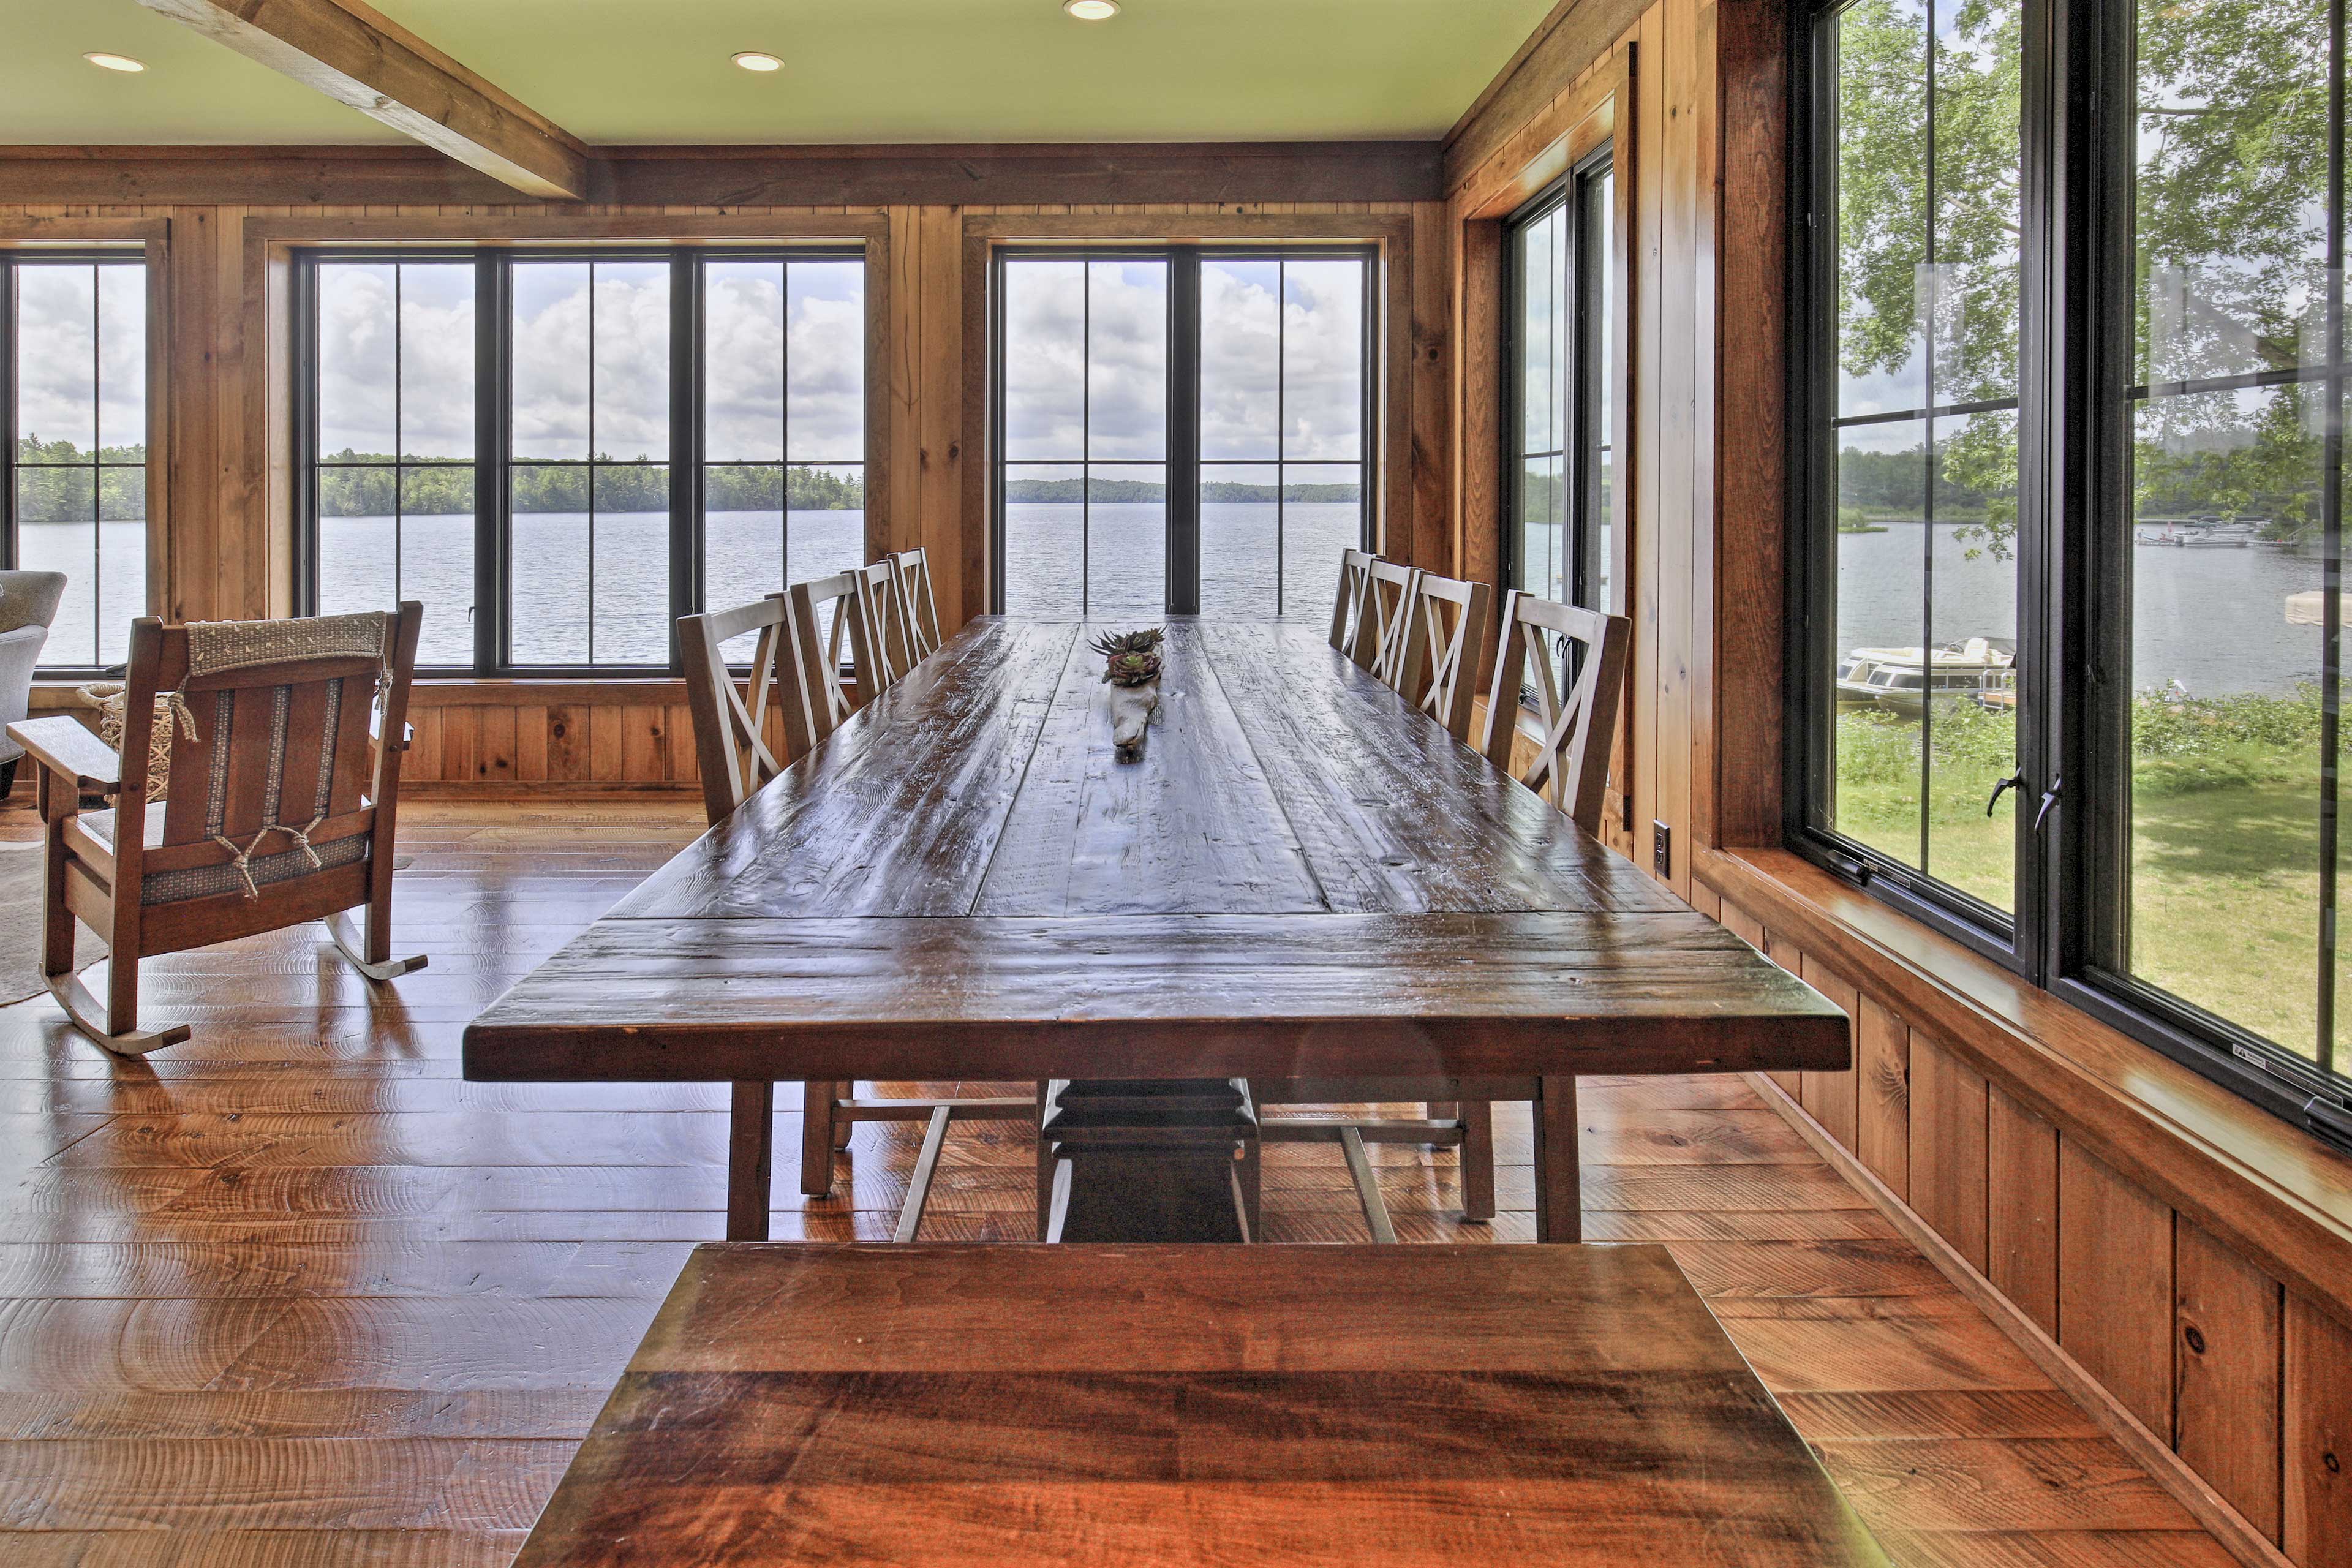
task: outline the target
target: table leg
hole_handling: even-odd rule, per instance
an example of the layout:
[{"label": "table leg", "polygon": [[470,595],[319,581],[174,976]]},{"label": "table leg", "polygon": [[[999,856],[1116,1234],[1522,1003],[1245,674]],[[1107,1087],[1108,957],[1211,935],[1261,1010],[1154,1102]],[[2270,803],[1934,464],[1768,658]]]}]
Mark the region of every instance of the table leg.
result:
[{"label": "table leg", "polygon": [[1582,1239],[1576,1087],[1573,1076],[1545,1076],[1538,1079],[1539,1099],[1533,1107],[1536,1239],[1539,1242],[1576,1243]]},{"label": "table leg", "polygon": [[1491,1101],[1480,1100],[1462,1101],[1461,1111],[1464,1137],[1459,1148],[1459,1168],[1465,1220],[1479,1222],[1490,1221],[1496,1216],[1495,1170]]},{"label": "table leg", "polygon": [[769,1235],[773,1133],[773,1086],[770,1082],[737,1080],[731,1086],[726,1235],[728,1240],[766,1240]]},{"label": "table leg", "polygon": [[833,1159],[835,1149],[835,1107],[839,1086],[833,1080],[810,1079],[803,1084],[801,1164],[801,1192],[807,1196],[829,1195],[833,1181]]}]

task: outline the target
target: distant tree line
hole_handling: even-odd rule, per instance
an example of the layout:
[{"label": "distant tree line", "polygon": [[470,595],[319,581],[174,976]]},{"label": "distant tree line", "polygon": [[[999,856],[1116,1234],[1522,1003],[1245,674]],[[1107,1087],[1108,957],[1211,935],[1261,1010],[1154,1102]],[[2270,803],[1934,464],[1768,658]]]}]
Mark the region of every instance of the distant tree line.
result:
[{"label": "distant tree line", "polygon": [[[1916,517],[1922,515],[1926,479],[1926,455],[1923,446],[1895,452],[1873,452],[1849,447],[1840,453],[1837,470],[1840,503],[1870,511]],[[1982,491],[1955,479],[1939,452],[1934,495],[1938,515],[1966,514],[1971,517],[1982,517],[1988,498]]]},{"label": "distant tree line", "polygon": [[[347,449],[322,459],[318,473],[319,515],[329,517],[385,516],[398,509],[408,515],[449,515],[471,512],[475,506],[475,471],[469,464],[394,468],[388,457],[358,455]],[[511,469],[511,507],[517,513],[584,513],[593,508],[601,513],[666,511],[671,503],[669,466],[615,464],[601,454],[593,471],[585,465],[514,465]],[[715,465],[705,469],[706,511],[863,510],[863,478],[804,466]]]},{"label": "distant tree line", "polygon": [[143,444],[102,447],[92,453],[66,439],[44,442],[35,435],[18,438],[16,452],[17,470],[17,519],[24,522],[90,521],[92,512],[91,462],[97,462],[96,514],[102,521],[138,521],[145,518],[145,451]]},{"label": "distant tree line", "polygon": [[[1166,500],[1166,487],[1163,483],[1096,477],[1088,479],[1030,479],[1008,480],[1004,486],[1007,502],[1028,504],[1074,504],[1085,500],[1109,502],[1159,502]],[[1268,485],[1212,480],[1201,486],[1202,501],[1226,503],[1270,503],[1279,500],[1306,503],[1352,503],[1360,500],[1360,486],[1353,483]]]}]

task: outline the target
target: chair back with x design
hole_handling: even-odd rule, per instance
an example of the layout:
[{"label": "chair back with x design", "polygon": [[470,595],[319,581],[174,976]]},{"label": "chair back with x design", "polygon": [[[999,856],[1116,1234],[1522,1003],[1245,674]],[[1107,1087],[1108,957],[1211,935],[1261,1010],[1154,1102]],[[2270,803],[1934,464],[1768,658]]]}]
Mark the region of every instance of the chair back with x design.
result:
[{"label": "chair back with x design", "polygon": [[804,701],[786,706],[788,741],[794,754],[799,756],[830,736],[840,724],[863,706],[867,695],[866,672],[855,668],[844,677],[845,653],[853,659],[867,640],[860,624],[863,609],[859,572],[853,570],[794,584],[789,589],[797,679]]},{"label": "chair back with x design", "polygon": [[[1494,764],[1539,793],[1590,833],[1598,834],[1631,637],[1630,619],[1511,591],[1503,603],[1501,645],[1489,693],[1486,753]],[[1531,693],[1539,738],[1535,757],[1525,768],[1513,768],[1513,755],[1523,691]],[[1562,668],[1573,670],[1563,700]]]},{"label": "chair back with x design", "polygon": [[[792,762],[785,712],[802,702],[793,655],[790,602],[781,591],[751,604],[681,618],[679,636],[708,823],[716,825]],[[752,637],[747,673],[740,690],[726,645]]]},{"label": "chair back with x design", "polygon": [[1361,623],[1371,584],[1371,570],[1379,558],[1369,552],[1350,548],[1343,550],[1328,641],[1333,649],[1354,657],[1358,630]]},{"label": "chair back with x design", "polygon": [[1359,618],[1351,655],[1355,662],[1384,683],[1399,689],[1407,652],[1407,633],[1416,568],[1375,558],[1368,571],[1369,581]]},{"label": "chair back with x design", "polygon": [[1408,595],[1403,651],[1400,675],[1393,684],[1411,704],[1437,720],[1455,739],[1467,744],[1480,649],[1487,633],[1490,588],[1486,584],[1448,578],[1423,572],[1416,574]]},{"label": "chair back with x design", "polygon": [[914,662],[907,647],[900,579],[895,563],[887,557],[856,570],[859,610],[854,629],[856,638],[853,652],[863,698],[869,700],[889,688]]},{"label": "chair back with x design", "polygon": [[942,639],[926,550],[920,547],[888,557],[898,575],[898,595],[905,630],[904,638],[909,668],[937,649]]}]

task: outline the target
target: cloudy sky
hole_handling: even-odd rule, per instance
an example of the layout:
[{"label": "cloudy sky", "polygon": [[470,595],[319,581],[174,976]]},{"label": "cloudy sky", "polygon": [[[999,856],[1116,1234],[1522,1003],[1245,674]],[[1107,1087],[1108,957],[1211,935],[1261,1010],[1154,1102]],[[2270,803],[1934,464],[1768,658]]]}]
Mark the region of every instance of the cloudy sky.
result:
[{"label": "cloudy sky", "polygon": [[145,282],[142,266],[27,262],[18,268],[17,436],[50,442],[68,438],[83,453],[94,447],[143,446],[145,436]]},{"label": "cloudy sky", "polygon": [[[863,268],[856,260],[713,263],[707,299],[709,458],[713,461],[773,461],[786,451],[793,461],[857,461],[863,457]],[[514,452],[519,460],[579,460],[597,452],[625,459],[666,460],[669,454],[669,270],[658,261],[520,263],[514,268]],[[320,449],[470,459],[473,454],[475,307],[472,268],[465,263],[329,263],[320,268]]]},{"label": "cloudy sky", "polygon": [[[1167,265],[1157,260],[1093,262],[1021,259],[1008,265],[1006,285],[1006,456],[1014,462],[1159,460],[1166,457],[1168,355]],[[1202,266],[1202,457],[1206,459],[1354,459],[1361,454],[1363,265],[1356,261],[1211,259]]]}]

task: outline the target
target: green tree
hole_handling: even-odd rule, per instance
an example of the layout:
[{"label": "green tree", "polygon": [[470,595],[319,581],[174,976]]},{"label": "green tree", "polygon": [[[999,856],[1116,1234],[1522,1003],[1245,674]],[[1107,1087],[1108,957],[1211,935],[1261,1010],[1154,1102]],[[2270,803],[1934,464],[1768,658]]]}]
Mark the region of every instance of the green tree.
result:
[{"label": "green tree", "polygon": [[[2133,440],[2139,510],[2268,516],[2290,532],[2316,520],[2318,500],[2316,387],[2294,386],[2265,395],[2166,396],[2161,384],[2312,363],[2323,277],[2327,125],[2326,0],[2169,0],[2139,7],[2134,187],[2136,366],[2158,394],[2137,405]],[[2021,0],[1969,0],[1938,8],[1932,40],[1925,5],[1906,0],[1861,0],[1839,16],[1838,273],[1841,365],[1853,377],[1931,370],[1937,405],[2013,398],[2020,318]],[[1985,521],[1963,533],[2006,555],[2016,524],[2017,416],[2001,410],[1937,422],[1937,481],[1979,498]]]}]

